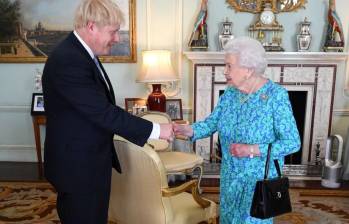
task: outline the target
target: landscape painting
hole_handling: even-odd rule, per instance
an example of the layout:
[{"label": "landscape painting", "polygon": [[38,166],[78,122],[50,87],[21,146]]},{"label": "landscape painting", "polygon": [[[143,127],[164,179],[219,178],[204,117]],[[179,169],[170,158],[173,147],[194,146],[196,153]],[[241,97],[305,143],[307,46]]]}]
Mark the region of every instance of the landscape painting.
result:
[{"label": "landscape painting", "polygon": [[[74,17],[75,9],[81,0],[58,0],[54,1],[50,0],[0,0],[0,62],[5,63],[38,62],[45,62],[47,58],[58,43],[64,39],[73,29]],[[121,25],[120,34],[120,42],[113,46],[111,55],[101,57],[102,62],[136,62],[135,21],[135,0],[114,0],[119,6],[125,17],[125,23]]]}]

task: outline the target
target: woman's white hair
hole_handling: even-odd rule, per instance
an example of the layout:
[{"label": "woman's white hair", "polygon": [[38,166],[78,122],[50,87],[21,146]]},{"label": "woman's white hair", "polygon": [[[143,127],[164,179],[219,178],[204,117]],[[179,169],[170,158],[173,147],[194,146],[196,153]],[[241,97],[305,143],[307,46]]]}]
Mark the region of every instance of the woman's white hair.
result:
[{"label": "woman's white hair", "polygon": [[267,62],[265,49],[263,47],[260,42],[256,40],[249,37],[239,37],[231,40],[225,45],[224,50],[225,54],[230,54],[237,55],[239,65],[242,67],[254,70],[254,74],[259,75],[263,75],[267,66]]}]

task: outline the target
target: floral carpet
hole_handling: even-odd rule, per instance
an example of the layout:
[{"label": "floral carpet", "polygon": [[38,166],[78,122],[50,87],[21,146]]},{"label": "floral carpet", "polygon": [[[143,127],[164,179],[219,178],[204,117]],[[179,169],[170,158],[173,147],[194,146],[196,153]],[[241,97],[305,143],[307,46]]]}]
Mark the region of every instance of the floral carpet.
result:
[{"label": "floral carpet", "polygon": [[0,182],[0,224],[58,224],[60,223],[56,209],[56,194],[54,189],[48,182],[33,182],[29,183],[19,182]]},{"label": "floral carpet", "polygon": [[[314,189],[290,189],[290,195],[292,203],[293,212],[274,218],[274,224],[349,224],[349,190]],[[212,188],[210,193],[204,193],[204,197],[209,198],[219,204],[218,192],[214,194]]]},{"label": "floral carpet", "polygon": [[[56,199],[56,195],[54,189],[49,183],[43,182],[34,182],[30,183],[18,182],[0,182],[0,224],[31,224],[35,223],[46,224],[55,224],[60,223],[55,207]],[[292,202],[293,212],[282,216],[277,217],[274,221],[275,224],[349,224],[349,190],[320,190],[298,189],[291,189],[290,191]],[[210,192],[204,193],[204,197],[211,199],[219,203],[219,194],[216,190]]]},{"label": "floral carpet", "polygon": [[39,223],[51,224],[60,223],[55,207],[56,201],[56,195],[52,186],[47,183],[40,183],[6,182],[0,182],[0,223],[9,224],[16,223],[20,224]]},{"label": "floral carpet", "polygon": [[290,194],[292,202],[293,212],[276,218],[274,222],[276,224],[304,224],[302,223],[311,224],[349,224],[349,191],[339,190],[317,190],[295,189],[291,189]]}]

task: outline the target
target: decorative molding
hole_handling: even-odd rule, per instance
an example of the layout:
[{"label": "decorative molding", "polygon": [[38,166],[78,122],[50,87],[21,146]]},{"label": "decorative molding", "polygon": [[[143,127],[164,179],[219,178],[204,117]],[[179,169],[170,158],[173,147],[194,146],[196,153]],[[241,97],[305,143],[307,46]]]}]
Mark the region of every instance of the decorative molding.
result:
[{"label": "decorative molding", "polygon": [[185,114],[191,115],[193,112],[194,111],[190,108],[183,108],[182,110],[184,115]]},{"label": "decorative molding", "polygon": [[180,96],[182,91],[181,84],[181,80],[183,77],[182,71],[183,63],[183,56],[182,58],[183,47],[182,42],[183,44],[183,0],[177,0],[177,4],[175,16],[175,21],[177,21],[175,34],[176,33],[177,34],[176,41],[177,63],[177,69],[179,81],[175,82],[176,87],[176,91],[175,96]]},{"label": "decorative molding", "polygon": [[31,107],[29,106],[0,106],[0,112],[22,112],[29,113],[31,109]]},{"label": "decorative molding", "polygon": [[349,109],[334,109],[333,112],[333,116],[349,116]]},{"label": "decorative molding", "polygon": [[[37,160],[36,149],[34,145],[0,145],[0,161],[4,161],[29,162],[37,162]],[[43,152],[42,150],[42,154],[43,156]]]},{"label": "decorative molding", "polygon": [[[314,63],[318,64],[327,63],[325,64],[332,63],[337,63],[345,61],[348,59],[349,53],[325,52],[267,52],[267,58],[269,61],[273,61],[273,63],[278,63],[282,64],[287,63],[304,63],[305,60],[308,63]],[[203,63],[217,63],[224,64],[224,56],[225,52],[196,52],[186,51],[188,52],[183,52],[189,60],[193,61],[194,64]]]},{"label": "decorative molding", "polygon": [[147,49],[150,49],[151,45],[150,47],[150,35],[151,19],[151,0],[147,0],[146,3],[146,37]]},{"label": "decorative molding", "polygon": [[178,96],[180,92],[180,82],[178,81],[173,81],[171,82],[163,83],[162,88],[161,88],[163,93],[168,97],[172,97],[173,98]]}]

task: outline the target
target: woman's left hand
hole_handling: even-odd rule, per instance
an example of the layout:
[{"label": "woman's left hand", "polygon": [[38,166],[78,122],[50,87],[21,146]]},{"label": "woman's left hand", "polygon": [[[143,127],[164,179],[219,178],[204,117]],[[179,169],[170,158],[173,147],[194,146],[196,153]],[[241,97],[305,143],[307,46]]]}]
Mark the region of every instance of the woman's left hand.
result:
[{"label": "woman's left hand", "polygon": [[253,156],[258,155],[259,155],[259,151],[260,150],[256,149],[256,145],[244,144],[234,143],[230,145],[230,152],[232,156],[243,158],[241,157],[251,157],[251,153]]}]

